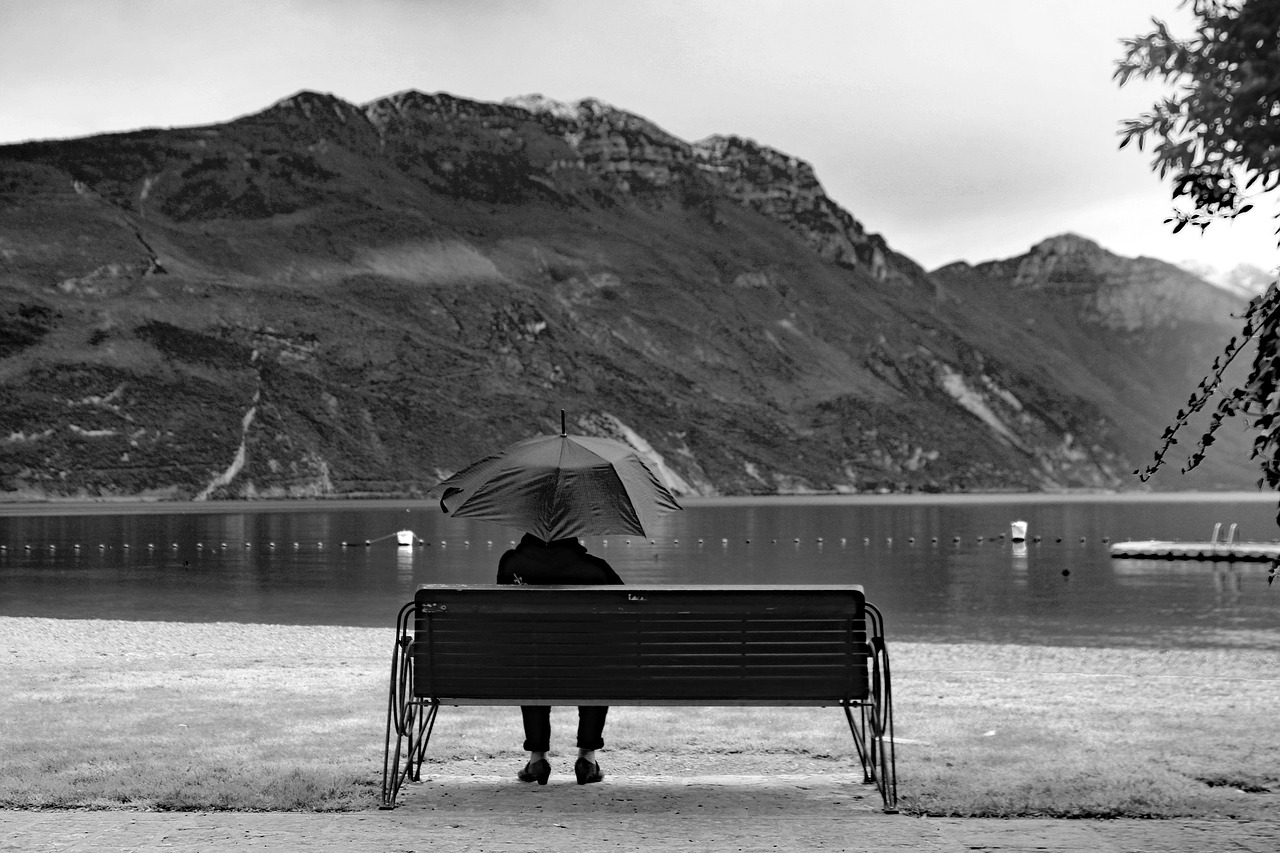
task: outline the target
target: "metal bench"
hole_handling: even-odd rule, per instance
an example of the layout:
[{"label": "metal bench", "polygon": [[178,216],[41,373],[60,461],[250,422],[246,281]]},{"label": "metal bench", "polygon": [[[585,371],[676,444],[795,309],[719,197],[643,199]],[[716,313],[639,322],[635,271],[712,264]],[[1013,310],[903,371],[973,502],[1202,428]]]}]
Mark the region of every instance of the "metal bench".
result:
[{"label": "metal bench", "polygon": [[400,612],[392,661],[381,808],[393,809],[404,781],[420,781],[420,770],[440,705],[544,705],[840,706],[844,711],[867,783],[876,785],[886,812],[896,812],[897,794],[889,663],[881,615],[857,585],[755,586],[569,586],[425,585]]}]

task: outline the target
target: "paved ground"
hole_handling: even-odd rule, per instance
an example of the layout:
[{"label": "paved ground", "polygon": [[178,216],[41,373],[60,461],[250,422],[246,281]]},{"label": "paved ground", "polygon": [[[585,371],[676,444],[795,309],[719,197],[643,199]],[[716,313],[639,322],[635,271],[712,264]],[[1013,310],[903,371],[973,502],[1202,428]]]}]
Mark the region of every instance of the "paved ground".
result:
[{"label": "paved ground", "polygon": [[896,851],[1077,851],[1091,853],[1243,851],[1274,853],[1280,849],[1280,814],[1275,821],[1147,821],[939,819],[882,814],[875,791],[849,775],[824,775],[663,777],[645,776],[611,777],[599,785],[577,786],[569,775],[553,776],[549,786],[520,785],[498,776],[441,776],[403,789],[397,810],[330,814],[264,813],[165,813],[110,811],[0,812],[0,852],[89,851],[111,853],[130,851],[342,851],[352,853],[408,853],[412,851],[543,851],[572,848],[595,851]]}]

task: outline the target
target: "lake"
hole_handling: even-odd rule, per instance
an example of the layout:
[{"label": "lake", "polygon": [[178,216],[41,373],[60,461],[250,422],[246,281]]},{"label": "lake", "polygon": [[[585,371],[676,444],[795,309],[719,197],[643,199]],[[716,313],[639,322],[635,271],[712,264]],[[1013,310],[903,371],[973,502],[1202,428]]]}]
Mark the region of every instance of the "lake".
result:
[{"label": "lake", "polygon": [[[1237,539],[1277,539],[1275,494],[884,496],[690,499],[648,536],[596,536],[583,540],[629,583],[858,583],[884,614],[889,639],[1106,646],[1280,648],[1280,584],[1267,586],[1267,563],[1111,559],[1107,543],[1128,539],[1209,539],[1215,522],[1239,524]],[[420,583],[492,583],[498,558],[520,532],[485,523],[450,519],[423,501],[317,502],[292,503],[0,505],[0,615],[139,620],[224,621],[388,627]],[[1028,521],[1028,543],[1009,542],[1010,522]],[[394,533],[412,529],[421,541],[413,547],[397,547]]]}]

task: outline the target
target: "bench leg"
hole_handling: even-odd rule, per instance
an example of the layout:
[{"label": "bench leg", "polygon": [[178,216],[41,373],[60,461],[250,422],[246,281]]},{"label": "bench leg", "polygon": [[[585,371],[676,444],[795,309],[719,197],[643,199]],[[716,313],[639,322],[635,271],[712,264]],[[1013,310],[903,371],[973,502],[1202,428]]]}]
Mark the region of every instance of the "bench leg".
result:
[{"label": "bench leg", "polygon": [[411,781],[420,782],[420,770],[434,726],[440,703],[433,701],[420,707],[421,712],[417,722],[416,732],[411,732],[407,744],[407,753],[406,770]]},{"label": "bench leg", "polygon": [[405,779],[420,781],[420,768],[439,707],[438,702],[419,699],[413,696],[413,644],[409,626],[415,607],[411,602],[402,608],[397,621],[397,637],[392,657],[382,784],[382,810],[395,808],[397,795]]},{"label": "bench leg", "polygon": [[866,705],[858,704],[858,713],[856,718],[851,704],[844,704],[843,708],[851,733],[864,775],[863,784],[869,784],[876,781],[876,775],[872,755],[872,745],[868,733]]},{"label": "bench leg", "polygon": [[863,784],[874,784],[881,795],[886,813],[897,813],[896,800],[896,764],[893,754],[892,735],[887,733],[875,707],[867,703],[859,703],[856,716],[852,704],[842,705],[864,773]]},{"label": "bench leg", "polygon": [[434,701],[411,701],[403,710],[402,725],[398,726],[393,749],[389,727],[384,763],[381,809],[393,809],[400,789],[406,780],[414,782],[420,781],[420,770],[439,709],[439,703]]},{"label": "bench leg", "polygon": [[870,696],[864,700],[842,704],[864,773],[864,783],[874,783],[881,794],[885,813],[897,813],[896,748],[894,743],[891,693],[887,652],[881,646],[874,658]]}]

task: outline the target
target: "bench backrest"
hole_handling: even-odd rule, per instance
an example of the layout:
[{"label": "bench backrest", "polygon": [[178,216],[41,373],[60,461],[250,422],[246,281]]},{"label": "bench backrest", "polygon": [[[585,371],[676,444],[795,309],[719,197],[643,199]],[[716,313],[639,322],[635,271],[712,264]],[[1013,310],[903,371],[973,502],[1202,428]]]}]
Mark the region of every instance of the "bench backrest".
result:
[{"label": "bench backrest", "polygon": [[870,688],[865,600],[861,586],[567,586],[427,585],[414,596],[413,695],[450,704],[726,704],[829,705],[866,699]]}]

